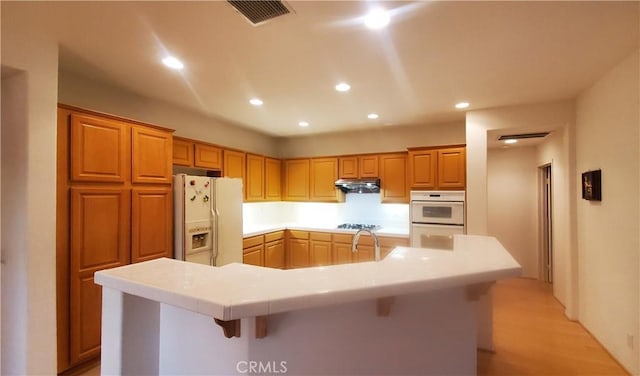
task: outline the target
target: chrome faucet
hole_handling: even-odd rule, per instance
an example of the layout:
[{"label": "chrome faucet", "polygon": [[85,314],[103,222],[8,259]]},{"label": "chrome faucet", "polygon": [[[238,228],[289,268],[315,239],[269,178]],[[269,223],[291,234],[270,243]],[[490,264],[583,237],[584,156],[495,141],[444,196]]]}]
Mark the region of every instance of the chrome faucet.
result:
[{"label": "chrome faucet", "polygon": [[352,242],[352,253],[356,253],[358,250],[357,251],[357,246],[360,236],[362,232],[367,232],[372,236],[374,243],[375,257],[375,261],[380,261],[381,256],[380,255],[380,245],[379,240],[376,234],[375,235],[375,230],[371,230],[362,228],[357,231],[354,236]]}]

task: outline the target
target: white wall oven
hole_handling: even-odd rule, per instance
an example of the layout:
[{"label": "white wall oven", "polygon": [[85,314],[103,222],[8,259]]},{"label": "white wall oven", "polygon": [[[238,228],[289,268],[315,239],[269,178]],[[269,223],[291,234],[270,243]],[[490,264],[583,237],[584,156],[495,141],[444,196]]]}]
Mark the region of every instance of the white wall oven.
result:
[{"label": "white wall oven", "polygon": [[453,235],[465,233],[465,191],[411,191],[411,206],[410,211],[411,221],[410,232],[411,246],[421,248],[453,249]]}]

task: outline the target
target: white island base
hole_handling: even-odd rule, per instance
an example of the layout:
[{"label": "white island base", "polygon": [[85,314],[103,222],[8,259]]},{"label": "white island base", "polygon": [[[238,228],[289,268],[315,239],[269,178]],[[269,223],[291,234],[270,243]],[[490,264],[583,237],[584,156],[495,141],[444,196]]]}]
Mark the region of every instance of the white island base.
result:
[{"label": "white island base", "polygon": [[111,312],[123,310],[119,320],[104,321],[102,355],[102,374],[225,375],[250,374],[333,375],[467,375],[476,373],[476,325],[474,301],[468,299],[466,288],[457,288],[396,297],[387,316],[377,316],[377,300],[362,301],[270,315],[266,317],[266,337],[256,339],[256,321],[253,317],[240,319],[240,337],[226,338],[221,327],[209,316],[106,288],[103,292],[103,303]]},{"label": "white island base", "polygon": [[398,247],[382,261],[289,270],[278,270],[239,264],[212,267],[167,259],[160,259],[103,271],[96,273],[96,282],[103,285],[102,374],[232,375],[245,374],[339,375],[459,375],[476,373],[477,334],[492,327],[483,310],[490,307],[481,299],[495,280],[520,275],[520,266],[494,238],[473,236],[456,236],[453,251]]}]

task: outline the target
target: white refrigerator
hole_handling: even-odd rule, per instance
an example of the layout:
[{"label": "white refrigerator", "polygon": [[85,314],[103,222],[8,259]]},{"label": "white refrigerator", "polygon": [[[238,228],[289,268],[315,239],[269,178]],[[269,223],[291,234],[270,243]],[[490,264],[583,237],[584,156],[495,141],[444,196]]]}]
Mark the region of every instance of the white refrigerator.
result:
[{"label": "white refrigerator", "polygon": [[243,194],[242,189],[242,180],[237,178],[214,178],[203,176],[194,176],[183,174],[176,174],[174,178],[174,255],[175,259],[215,266],[219,266],[235,262],[242,263],[242,240],[243,236],[242,211]]}]

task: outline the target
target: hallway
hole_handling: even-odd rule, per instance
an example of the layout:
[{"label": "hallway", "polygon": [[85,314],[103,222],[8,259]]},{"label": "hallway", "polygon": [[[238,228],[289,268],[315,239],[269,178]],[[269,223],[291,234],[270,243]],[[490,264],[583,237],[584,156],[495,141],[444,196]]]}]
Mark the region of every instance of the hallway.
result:
[{"label": "hallway", "polygon": [[510,279],[497,282],[493,288],[494,316],[494,340],[496,353],[478,352],[478,375],[624,375],[628,374],[580,324],[568,320],[564,314],[564,307],[553,297],[551,285],[537,280],[529,279]]}]

